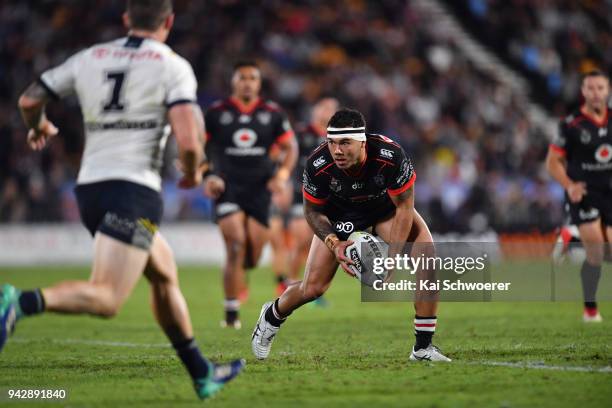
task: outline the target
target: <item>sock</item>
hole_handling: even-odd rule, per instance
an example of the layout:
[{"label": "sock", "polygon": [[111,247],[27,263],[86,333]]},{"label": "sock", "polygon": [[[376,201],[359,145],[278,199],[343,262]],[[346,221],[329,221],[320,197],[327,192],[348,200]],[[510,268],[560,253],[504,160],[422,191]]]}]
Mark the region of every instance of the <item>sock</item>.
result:
[{"label": "sock", "polygon": [[193,380],[205,378],[207,377],[209,370],[209,361],[203,357],[199,348],[196,343],[194,338],[192,338],[173,343],[173,346],[182,362],[183,362]]},{"label": "sock", "polygon": [[436,316],[426,317],[416,315],[414,320],[416,343],[413,349],[418,350],[427,348],[431,344],[433,335],[434,335],[436,326],[437,320]]},{"label": "sock", "polygon": [[277,283],[279,283],[280,284],[285,282],[287,278],[286,279],[286,275],[282,274],[281,274],[276,277]]},{"label": "sock", "polygon": [[266,321],[276,327],[280,327],[281,324],[285,322],[288,315],[282,318],[281,315],[278,311],[278,305],[279,299],[276,299],[273,305],[268,308],[265,313],[265,317]]},{"label": "sock", "polygon": [[29,316],[39,314],[45,311],[45,303],[44,298],[40,289],[34,289],[36,290],[22,292],[19,298],[19,305],[21,310],[25,316]]},{"label": "sock", "polygon": [[224,302],[226,323],[231,324],[238,320],[239,316],[240,301],[236,299],[226,299]]},{"label": "sock", "polygon": [[598,285],[599,280],[601,275],[601,265],[595,266],[590,264],[585,260],[582,266],[581,271],[582,288],[583,290],[584,304],[586,308],[594,309],[597,308],[596,299],[596,293]]}]

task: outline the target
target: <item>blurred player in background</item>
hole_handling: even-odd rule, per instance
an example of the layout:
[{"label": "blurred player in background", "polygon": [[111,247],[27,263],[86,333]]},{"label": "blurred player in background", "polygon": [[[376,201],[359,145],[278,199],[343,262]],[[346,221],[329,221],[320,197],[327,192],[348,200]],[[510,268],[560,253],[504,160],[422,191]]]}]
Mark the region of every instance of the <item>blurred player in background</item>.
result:
[{"label": "blurred player in background", "polygon": [[612,240],[612,130],[608,105],[610,86],[608,77],[602,71],[591,71],[584,76],[581,89],[585,104],[561,121],[557,137],[550,146],[546,162],[548,172],[564,187],[572,224],[577,225],[580,237],[586,251],[586,258],[582,265],[581,274],[584,302],[583,321],[588,322],[600,322],[602,318],[597,308],[596,294],[605,252],[604,243]]},{"label": "blurred player in background", "polygon": [[[225,295],[225,315],[221,326],[239,329],[241,325],[239,318],[240,297],[244,301],[248,295],[244,270],[256,267],[263,248],[269,237],[269,217],[271,192],[280,192],[285,186],[297,161],[297,146],[292,128],[284,111],[274,102],[262,100],[259,96],[261,85],[261,71],[254,61],[243,61],[235,65],[232,78],[232,95],[228,98],[217,102],[210,107],[206,114],[207,138],[207,150],[211,165],[210,170],[204,181],[205,194],[215,199],[216,218],[226,246],[226,261],[223,271],[223,279]],[[270,154],[272,146],[278,147],[282,163],[277,167]]]},{"label": "blurred player in background", "polygon": [[[333,115],[327,126],[327,140],[309,156],[303,176],[303,188],[305,217],[314,232],[303,281],[290,286],[276,301],[264,303],[252,336],[252,351],[259,360],[267,358],[271,349],[272,342],[281,325],[294,310],[324,294],[329,287],[339,265],[349,274],[355,276],[347,266],[353,262],[345,256],[345,249],[351,242],[346,240],[351,232],[372,229],[385,241],[390,244],[389,258],[399,254],[406,242],[422,243],[426,247],[434,242],[424,221],[414,208],[413,185],[416,177],[410,160],[398,144],[381,135],[366,134],[366,124],[361,112],[349,109],[341,109]],[[417,291],[416,314],[414,322],[416,342],[410,354],[410,360],[449,361],[432,342],[437,320],[437,294],[422,296],[422,291]]]},{"label": "blurred player in background", "polygon": [[195,341],[187,305],[179,287],[177,270],[172,251],[158,229],[162,214],[160,168],[170,125],[178,143],[180,164],[183,176],[179,183],[181,188],[192,188],[200,185],[204,126],[201,112],[196,102],[197,83],[190,64],[164,44],[174,21],[171,0],[130,0],[123,18],[129,32],[127,37],[93,46],[74,55],[61,65],[43,73],[39,80],[31,84],[19,99],[19,107],[28,130],[28,143],[33,150],[41,150],[59,131],[45,116],[45,106],[50,101],[75,93],[79,99],[85,123],[86,143],[75,191],[82,221],[94,238],[94,261],[89,281],[66,281],[47,288],[21,291],[8,284],[3,286],[0,299],[0,350],[17,320],[46,312],[88,314],[109,318],[116,315],[144,273],[151,286],[152,306],[156,318],[189,372],[199,398],[209,397],[240,372],[244,364],[241,359],[225,365],[215,365],[203,357]]}]

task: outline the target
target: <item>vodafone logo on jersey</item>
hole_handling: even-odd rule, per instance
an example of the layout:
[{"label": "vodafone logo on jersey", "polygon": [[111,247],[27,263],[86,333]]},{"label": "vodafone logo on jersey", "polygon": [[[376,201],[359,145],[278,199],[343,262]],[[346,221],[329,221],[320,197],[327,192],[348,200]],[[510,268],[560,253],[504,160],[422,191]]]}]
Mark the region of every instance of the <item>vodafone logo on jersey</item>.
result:
[{"label": "vodafone logo on jersey", "polygon": [[256,143],[257,139],[257,134],[253,130],[246,128],[241,128],[234,132],[233,137],[233,141],[236,146],[242,148],[250,148]]},{"label": "vodafone logo on jersey", "polygon": [[596,160],[600,163],[607,163],[611,161],[612,159],[612,146],[609,144],[603,144],[596,149],[595,156]]}]

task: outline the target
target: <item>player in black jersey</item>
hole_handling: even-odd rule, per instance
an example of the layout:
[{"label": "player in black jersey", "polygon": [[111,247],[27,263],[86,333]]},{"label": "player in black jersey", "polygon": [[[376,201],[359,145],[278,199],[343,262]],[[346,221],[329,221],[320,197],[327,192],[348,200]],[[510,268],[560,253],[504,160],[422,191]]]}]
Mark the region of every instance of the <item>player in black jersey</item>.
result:
[{"label": "player in black jersey", "polygon": [[[360,112],[349,109],[342,109],[334,114],[327,127],[327,141],[315,150],[308,159],[303,177],[303,188],[305,217],[315,233],[310,249],[304,278],[300,283],[289,287],[277,301],[264,304],[252,336],[252,349],[257,359],[265,359],[269,354],[272,342],[281,325],[292,312],[304,304],[322,295],[329,287],[339,264],[348,273],[353,275],[348,266],[352,261],[345,257],[344,250],[351,243],[346,240],[350,232],[372,228],[388,243],[416,242],[430,244],[434,242],[426,224],[414,208],[413,185],[416,177],[410,160],[399,145],[384,136],[365,133],[365,121]],[[437,300],[431,298],[426,301],[416,301],[415,331],[416,343],[410,355],[410,360],[450,361],[431,342],[436,324]],[[390,258],[399,252],[397,246],[392,244],[389,253]]]},{"label": "player in black jersey", "polygon": [[[232,80],[232,97],[217,102],[208,109],[205,118],[207,130],[207,153],[211,166],[211,171],[204,180],[204,192],[215,200],[216,217],[226,246],[226,263],[224,269],[225,315],[222,325],[240,329],[238,314],[240,304],[239,295],[245,298],[247,293],[244,270],[255,266],[269,237],[268,225],[271,191],[277,191],[283,188],[290,176],[297,158],[297,145],[287,116],[277,104],[260,98],[261,78],[260,70],[254,62],[246,61],[235,65]],[[283,159],[278,167],[270,157],[270,150],[273,145],[278,146]]]},{"label": "player in black jersey", "polygon": [[592,71],[584,76],[581,89],[585,104],[561,121],[557,137],[550,146],[546,162],[549,173],[562,185],[566,192],[566,198],[572,223],[578,226],[580,237],[586,249],[586,259],[582,265],[581,274],[585,307],[583,317],[584,322],[598,322],[602,320],[597,308],[596,299],[597,287],[601,273],[601,267],[604,256],[605,234],[609,242],[612,238],[612,129],[610,121],[610,110],[607,105],[610,93],[609,79],[600,71]]}]

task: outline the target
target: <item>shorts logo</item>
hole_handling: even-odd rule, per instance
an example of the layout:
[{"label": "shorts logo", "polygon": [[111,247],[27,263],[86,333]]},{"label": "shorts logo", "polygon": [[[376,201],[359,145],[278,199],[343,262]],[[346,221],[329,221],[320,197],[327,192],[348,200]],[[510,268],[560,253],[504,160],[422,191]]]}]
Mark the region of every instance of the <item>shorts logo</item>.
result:
[{"label": "shorts logo", "polygon": [[271,113],[269,112],[261,112],[257,114],[257,118],[260,123],[265,126],[269,124],[271,119]]},{"label": "shorts logo", "polygon": [[382,156],[389,159],[393,159],[394,152],[390,150],[386,149],[381,149],[380,152],[381,156]]},{"label": "shorts logo", "polygon": [[336,231],[340,232],[349,233],[353,232],[354,228],[354,224],[351,222],[343,222],[340,221],[336,222],[335,227]]},{"label": "shorts logo", "polygon": [[315,168],[321,167],[322,165],[326,163],[326,160],[324,156],[321,156],[314,160],[313,164]]},{"label": "shorts logo", "polygon": [[238,204],[230,202],[226,202],[219,204],[216,208],[216,212],[217,216],[221,216],[229,214],[240,210],[240,208]]},{"label": "shorts logo", "polygon": [[581,209],[579,211],[579,218],[582,220],[591,220],[595,219],[599,217],[599,212],[597,208],[590,208],[586,211]]},{"label": "shorts logo", "polygon": [[611,159],[612,161],[612,146],[608,144],[603,144],[596,149],[595,156],[596,160],[601,163],[608,163]]},{"label": "shorts logo", "polygon": [[228,125],[232,123],[234,119],[232,113],[228,111],[223,111],[223,112],[220,116],[219,120],[220,124],[224,125]]},{"label": "shorts logo", "polygon": [[234,132],[233,137],[233,141],[236,146],[240,148],[250,148],[256,143],[257,139],[257,134],[253,130],[246,128],[241,128]]}]

